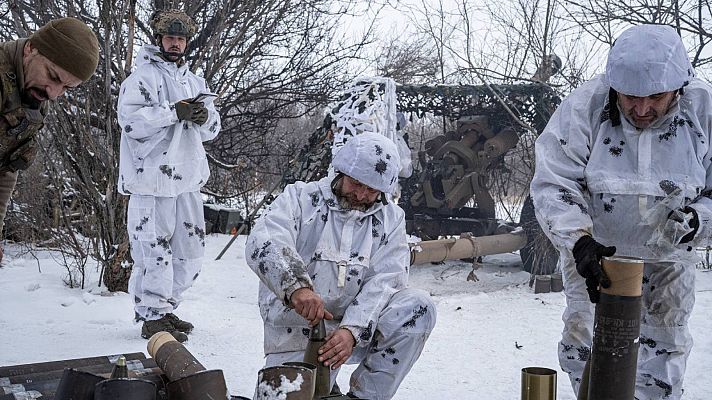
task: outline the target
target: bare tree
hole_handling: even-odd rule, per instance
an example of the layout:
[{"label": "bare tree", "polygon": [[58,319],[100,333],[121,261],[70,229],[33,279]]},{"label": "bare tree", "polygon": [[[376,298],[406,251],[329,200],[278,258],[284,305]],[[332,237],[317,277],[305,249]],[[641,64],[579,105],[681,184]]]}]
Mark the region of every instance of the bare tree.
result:
[{"label": "bare tree", "polygon": [[[420,1],[408,8],[416,39],[409,40],[430,51],[439,75],[434,81],[439,83],[485,85],[509,113],[502,118],[511,118],[514,126],[520,133],[519,146],[507,155],[505,166],[492,171],[489,189],[505,211],[513,215],[528,193],[528,184],[533,174],[534,163],[533,146],[538,131],[518,114],[516,107],[509,103],[506,93],[500,93],[495,89],[497,84],[528,84],[536,82],[550,85],[562,93],[566,93],[581,82],[584,74],[588,69],[594,53],[581,51],[576,43],[583,34],[571,24],[567,25],[561,19],[562,10],[557,0],[544,0],[482,1],[461,0],[450,3]],[[421,141],[441,130],[453,130],[453,121],[443,120],[436,124],[431,118],[428,129],[421,126]],[[549,70],[555,63],[558,74]],[[564,61],[557,65],[554,61]]]},{"label": "bare tree", "polygon": [[705,50],[712,40],[712,33],[708,28],[712,22],[712,8],[709,2],[705,0],[675,0],[670,2],[653,0],[635,0],[631,1],[615,0],[593,0],[585,2],[570,0],[563,0],[566,16],[571,22],[585,31],[593,40],[610,45],[618,34],[627,27],[640,24],[665,24],[673,26],[682,37],[691,53],[691,60],[694,67],[707,75],[712,56]]},{"label": "bare tree", "polygon": [[424,84],[433,82],[437,80],[440,74],[439,59],[433,54],[432,47],[428,41],[421,37],[415,37],[414,40],[408,41],[393,40],[383,46],[376,58],[376,68],[379,76],[389,77],[402,84]]},{"label": "bare tree", "polygon": [[[199,27],[197,36],[191,41],[188,60],[190,68],[205,77],[212,90],[220,94],[219,106],[224,130],[208,147],[214,173],[205,190],[219,201],[228,198],[241,198],[251,190],[259,191],[264,179],[280,174],[294,149],[292,130],[284,121],[298,121],[315,114],[347,80],[348,62],[358,58],[370,35],[369,28],[359,39],[341,39],[339,25],[341,19],[369,5],[349,0],[242,1],[94,0],[11,0],[0,5],[0,22],[0,41],[27,35],[51,19],[61,16],[73,16],[84,20],[98,36],[101,49],[99,68],[92,79],[53,103],[41,139],[43,151],[39,161],[44,168],[34,168],[35,175],[25,174],[20,186],[43,182],[44,197],[53,199],[51,208],[58,210],[57,227],[48,232],[53,238],[49,242],[82,260],[97,259],[104,272],[103,280],[109,290],[126,290],[130,263],[125,222],[127,198],[118,194],[116,188],[120,134],[116,118],[116,103],[119,86],[130,72],[135,48],[152,40],[148,19],[154,10],[170,7],[182,8],[194,17]],[[47,207],[37,206],[24,209],[26,223],[47,223]]]}]

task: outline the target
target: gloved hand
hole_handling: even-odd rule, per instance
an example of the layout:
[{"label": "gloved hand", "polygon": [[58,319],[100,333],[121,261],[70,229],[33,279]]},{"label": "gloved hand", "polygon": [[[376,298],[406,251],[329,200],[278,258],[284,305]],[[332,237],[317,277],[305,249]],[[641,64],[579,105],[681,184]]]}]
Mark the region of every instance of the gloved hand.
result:
[{"label": "gloved hand", "polygon": [[590,235],[585,235],[576,242],[573,249],[573,255],[575,260],[577,272],[585,279],[590,301],[596,304],[600,298],[599,285],[604,288],[610,287],[611,281],[601,266],[601,258],[605,256],[613,256],[616,251],[616,246],[604,246],[596,241]]},{"label": "gloved hand", "polygon": [[699,228],[699,218],[695,209],[686,205],[684,208],[671,211],[668,216],[668,220],[664,228],[664,233],[671,241],[675,245],[687,243],[692,241]]},{"label": "gloved hand", "polygon": [[203,102],[190,102],[190,99],[186,99],[175,103],[176,114],[181,121],[191,121],[199,125],[203,125],[208,119],[208,112]]}]

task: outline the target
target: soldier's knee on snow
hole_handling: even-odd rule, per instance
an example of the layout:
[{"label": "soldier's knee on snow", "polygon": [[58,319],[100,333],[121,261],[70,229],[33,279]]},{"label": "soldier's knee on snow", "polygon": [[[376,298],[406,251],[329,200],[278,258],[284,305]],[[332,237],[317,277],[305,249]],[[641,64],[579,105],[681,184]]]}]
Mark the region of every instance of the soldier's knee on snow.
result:
[{"label": "soldier's knee on snow", "polygon": [[437,313],[436,308],[428,292],[420,289],[408,288],[395,293],[390,301],[403,305],[406,310],[412,310],[411,314],[406,314],[407,320],[403,323],[403,328],[416,328],[420,331],[430,333],[434,328],[437,317]]}]

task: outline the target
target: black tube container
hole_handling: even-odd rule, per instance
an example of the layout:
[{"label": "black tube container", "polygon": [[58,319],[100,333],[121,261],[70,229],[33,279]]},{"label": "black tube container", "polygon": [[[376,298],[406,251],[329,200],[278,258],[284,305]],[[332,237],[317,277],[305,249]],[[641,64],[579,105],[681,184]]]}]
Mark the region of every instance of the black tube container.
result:
[{"label": "black tube container", "polygon": [[157,396],[157,389],[155,383],[140,379],[117,378],[113,379],[108,379],[98,383],[95,388],[94,400],[155,400]]},{"label": "black tube container", "polygon": [[101,377],[94,374],[73,369],[65,369],[54,396],[54,400],[93,400],[94,398],[95,385],[104,379]]},{"label": "black tube container", "polygon": [[316,366],[315,377],[315,382],[314,399],[318,399],[323,396],[327,396],[331,393],[330,371],[330,367],[326,366],[321,362],[318,361],[319,354],[318,351],[321,346],[325,344],[326,340],[326,330],[323,318],[319,323],[311,328],[309,340],[304,356],[304,362],[311,364]]},{"label": "black tube container", "polygon": [[590,367],[590,376],[588,386],[588,400],[633,400],[634,396],[637,367],[637,357],[639,345],[641,302],[641,296],[618,296],[601,293],[600,300],[596,306],[594,322],[594,331]]}]

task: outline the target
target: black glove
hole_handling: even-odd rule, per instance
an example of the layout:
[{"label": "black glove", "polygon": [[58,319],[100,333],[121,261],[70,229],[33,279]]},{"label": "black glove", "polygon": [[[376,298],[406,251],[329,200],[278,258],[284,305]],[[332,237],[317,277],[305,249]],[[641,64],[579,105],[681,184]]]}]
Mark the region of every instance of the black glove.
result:
[{"label": "black glove", "polygon": [[[689,226],[694,230],[688,233],[680,239],[680,244],[691,242],[699,229],[699,218],[697,213],[695,209],[686,205],[685,207],[679,210],[681,213],[688,214],[692,214],[692,218],[689,222]],[[667,218],[681,223],[685,221],[683,219],[679,218],[679,214],[674,211],[671,211]]]},{"label": "black glove", "polygon": [[180,101],[175,104],[176,113],[179,119],[183,121],[191,121],[199,125],[203,125],[208,119],[208,112],[203,102],[190,102],[188,98]]},{"label": "black glove", "polygon": [[592,303],[598,303],[600,296],[599,285],[604,288],[610,287],[611,281],[601,266],[601,258],[605,256],[613,256],[617,250],[615,246],[606,247],[595,241],[591,236],[587,235],[580,238],[575,244],[573,250],[573,255],[575,260],[577,272],[586,279],[587,292]]}]

